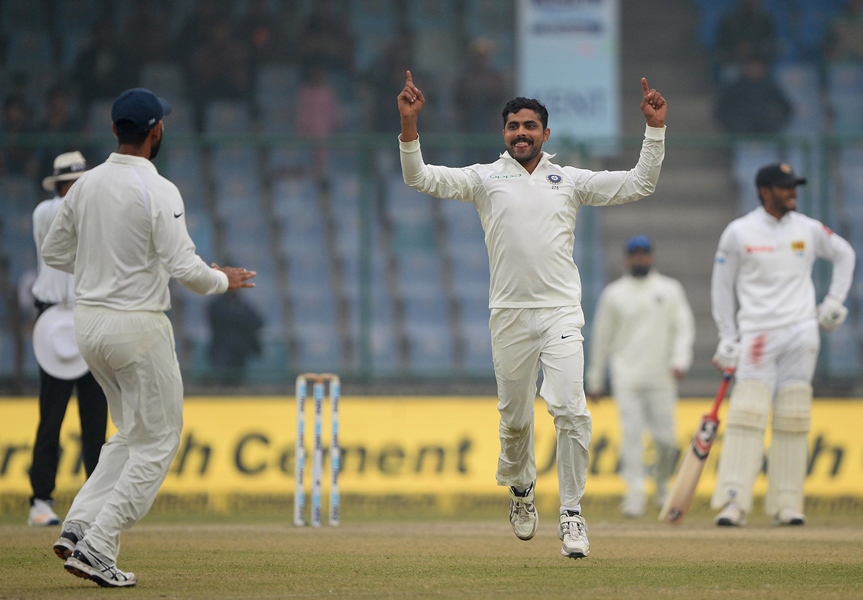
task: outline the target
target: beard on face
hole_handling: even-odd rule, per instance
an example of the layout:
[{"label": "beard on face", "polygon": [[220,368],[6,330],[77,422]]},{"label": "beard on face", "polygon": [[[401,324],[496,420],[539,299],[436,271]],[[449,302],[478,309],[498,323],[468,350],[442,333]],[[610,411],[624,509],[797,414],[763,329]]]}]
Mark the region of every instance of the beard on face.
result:
[{"label": "beard on face", "polygon": [[162,140],[161,136],[158,141],[157,141],[151,146],[151,150],[149,158],[152,160],[158,155]]},{"label": "beard on face", "polygon": [[630,267],[630,274],[634,277],[639,278],[646,277],[650,270],[650,267],[646,265],[634,265]]}]

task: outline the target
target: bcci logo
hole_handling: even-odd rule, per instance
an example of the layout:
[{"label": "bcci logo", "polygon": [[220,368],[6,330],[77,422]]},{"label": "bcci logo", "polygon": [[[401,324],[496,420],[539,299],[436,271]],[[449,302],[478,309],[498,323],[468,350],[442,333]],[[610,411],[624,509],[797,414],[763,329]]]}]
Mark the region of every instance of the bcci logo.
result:
[{"label": "bcci logo", "polygon": [[563,178],[558,174],[551,174],[547,176],[547,180],[551,185],[553,190],[558,190],[561,182]]}]

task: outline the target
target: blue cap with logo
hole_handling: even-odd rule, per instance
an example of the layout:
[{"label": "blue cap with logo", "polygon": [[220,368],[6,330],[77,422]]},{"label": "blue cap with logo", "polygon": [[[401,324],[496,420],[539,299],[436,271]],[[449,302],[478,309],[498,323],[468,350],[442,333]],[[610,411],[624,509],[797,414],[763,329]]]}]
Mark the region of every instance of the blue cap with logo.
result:
[{"label": "blue cap with logo", "polygon": [[636,235],[629,239],[626,244],[626,250],[627,254],[631,254],[637,251],[651,252],[651,244],[649,238],[643,235]]},{"label": "blue cap with logo", "polygon": [[164,99],[158,97],[149,90],[144,88],[134,88],[125,91],[114,101],[111,114],[112,121],[117,127],[119,131],[126,133],[147,133],[166,115],[170,114],[171,110],[170,104]]}]

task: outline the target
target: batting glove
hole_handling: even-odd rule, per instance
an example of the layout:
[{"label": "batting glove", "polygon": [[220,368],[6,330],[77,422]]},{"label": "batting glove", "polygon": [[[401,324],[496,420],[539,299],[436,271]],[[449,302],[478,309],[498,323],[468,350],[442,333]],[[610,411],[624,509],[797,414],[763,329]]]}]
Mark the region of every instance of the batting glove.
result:
[{"label": "batting glove", "polygon": [[818,320],[820,325],[824,330],[832,332],[839,328],[847,317],[848,309],[837,300],[828,294],[818,307],[817,312]]},{"label": "batting glove", "polygon": [[712,360],[713,365],[723,371],[733,370],[736,368],[740,352],[740,345],[738,341],[734,339],[722,339],[719,344]]}]

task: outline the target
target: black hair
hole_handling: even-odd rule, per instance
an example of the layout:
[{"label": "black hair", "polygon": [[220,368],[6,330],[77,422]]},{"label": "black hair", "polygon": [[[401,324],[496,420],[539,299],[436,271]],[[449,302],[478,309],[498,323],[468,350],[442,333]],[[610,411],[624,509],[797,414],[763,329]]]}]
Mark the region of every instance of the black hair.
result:
[{"label": "black hair", "polygon": [[543,125],[543,129],[547,129],[548,123],[548,112],[545,106],[537,100],[523,97],[516,97],[508,102],[503,109],[502,114],[504,126],[506,125],[508,115],[512,113],[516,113],[525,108],[532,110],[538,114]]},{"label": "black hair", "polygon": [[125,120],[119,120],[116,124],[118,143],[121,145],[130,145],[134,147],[140,147],[144,142],[149,134],[149,130],[145,132],[141,132],[133,130],[134,125],[131,121]]}]

